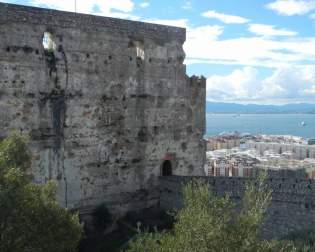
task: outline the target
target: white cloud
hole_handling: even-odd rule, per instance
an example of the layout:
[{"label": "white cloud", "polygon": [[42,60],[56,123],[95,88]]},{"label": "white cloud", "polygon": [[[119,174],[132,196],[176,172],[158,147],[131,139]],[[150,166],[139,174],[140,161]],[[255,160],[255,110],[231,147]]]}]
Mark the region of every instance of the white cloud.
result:
[{"label": "white cloud", "polygon": [[303,93],[304,94],[309,95],[309,94],[313,95],[314,94],[315,96],[315,85],[314,85],[309,88],[304,90]]},{"label": "white cloud", "polygon": [[207,99],[214,101],[241,102],[251,102],[264,103],[272,101],[272,103],[300,102],[307,101],[314,102],[315,96],[315,65],[302,67],[298,66],[294,66],[276,69],[272,74],[272,75],[262,80],[258,80],[258,69],[251,67],[246,67],[235,70],[231,73],[224,76],[216,75],[212,76],[207,79]]},{"label": "white cloud", "polygon": [[[108,17],[118,18],[123,19],[127,19],[135,21],[140,21],[140,17],[135,15],[129,14],[131,13],[119,12],[111,12],[107,14],[106,15],[102,13],[100,13],[100,15],[104,15]],[[93,15],[97,15],[99,13],[93,13]]]},{"label": "white cloud", "polygon": [[280,29],[274,28],[274,26],[273,25],[257,24],[250,24],[249,27],[249,31],[255,34],[263,36],[295,36],[298,34],[297,32],[285,29]]},{"label": "white cloud", "polygon": [[311,19],[315,19],[315,13],[314,13],[309,16]]},{"label": "white cloud", "polygon": [[[216,25],[210,26],[212,25],[207,25],[205,26],[201,26],[193,28],[189,27],[188,26],[187,33],[187,43],[189,44],[193,44],[191,45],[192,47],[194,43],[199,43],[201,36],[205,42],[216,41],[223,32],[223,27],[221,26]],[[194,45],[197,46],[197,44]]]},{"label": "white cloud", "polygon": [[187,10],[192,9],[192,2],[190,0],[186,0],[184,3],[183,7],[182,5],[182,9],[183,9]]},{"label": "white cloud", "polygon": [[[114,0],[116,1],[108,0],[104,0],[100,1],[96,0],[85,0],[83,1],[77,1],[77,12],[82,13],[90,14],[90,13],[107,16],[113,17],[130,18],[134,19],[138,17],[136,17],[130,14],[130,13],[134,8],[134,3],[130,0]],[[54,0],[31,0],[30,4],[37,6],[43,6],[55,9],[67,11],[74,11],[74,1]],[[94,9],[96,6],[99,11],[96,13],[94,13]],[[125,15],[128,13],[130,15]]]},{"label": "white cloud", "polygon": [[180,27],[184,28],[188,27],[188,19],[145,19],[147,20],[142,20],[142,21],[150,23],[165,25],[172,26]]},{"label": "white cloud", "polygon": [[[187,57],[186,64],[199,63],[219,64],[230,65],[261,66],[271,68],[287,67],[293,64],[299,64],[303,61],[306,61],[310,63],[315,61],[315,38],[286,38],[279,40],[277,40],[271,37],[244,37],[220,40],[218,39],[205,39],[205,36],[201,33],[196,33],[193,39],[187,36],[187,40],[184,46]],[[221,30],[216,30],[222,32],[223,28],[221,26]],[[217,33],[216,38],[221,34]]]},{"label": "white cloud", "polygon": [[234,70],[230,75],[222,76],[216,75],[212,76],[207,79],[207,100],[231,101],[242,100],[247,100],[251,95],[255,93],[255,89],[258,87],[255,85],[257,77],[257,69],[250,67],[245,67],[242,69]]},{"label": "white cloud", "polygon": [[142,2],[144,3],[140,3],[140,7],[142,8],[146,8],[149,7],[150,3],[148,2]]},{"label": "white cloud", "polygon": [[268,8],[277,12],[278,14],[283,15],[291,16],[294,15],[301,15],[306,14],[315,9],[315,1],[313,0],[277,0],[273,2],[268,4],[267,7]]},{"label": "white cloud", "polygon": [[242,24],[247,23],[251,20],[238,16],[230,15],[217,12],[213,10],[212,10],[202,13],[202,16],[209,18],[214,18],[219,20],[224,23],[229,24]]}]

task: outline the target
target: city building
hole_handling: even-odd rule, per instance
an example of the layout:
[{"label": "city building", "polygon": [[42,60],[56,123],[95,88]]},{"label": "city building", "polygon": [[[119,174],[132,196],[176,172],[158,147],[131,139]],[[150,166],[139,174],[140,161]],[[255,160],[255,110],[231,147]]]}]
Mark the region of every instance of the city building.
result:
[{"label": "city building", "polygon": [[315,178],[315,146],[306,144],[306,140],[302,138],[293,136],[275,136],[259,135],[244,141],[244,144],[237,148],[208,151],[206,156],[207,160],[205,166],[205,173],[209,176],[220,176],[255,177],[262,170],[266,170],[271,177],[284,177]]},{"label": "city building", "polygon": [[236,133],[234,134],[229,134],[216,136],[207,138],[206,141],[206,145],[207,151],[209,151],[221,149],[230,149],[234,147],[239,147],[240,145],[241,137],[239,136],[240,135]]}]

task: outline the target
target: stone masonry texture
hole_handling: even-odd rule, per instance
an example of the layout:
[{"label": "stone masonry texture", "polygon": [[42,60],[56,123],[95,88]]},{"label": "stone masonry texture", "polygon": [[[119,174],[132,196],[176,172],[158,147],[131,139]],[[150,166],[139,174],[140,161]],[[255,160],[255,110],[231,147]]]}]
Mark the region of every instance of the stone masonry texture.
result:
[{"label": "stone masonry texture", "polygon": [[[268,187],[273,191],[271,204],[268,208],[266,218],[261,230],[261,236],[268,239],[273,238],[280,238],[294,231],[314,229],[315,223],[315,180],[288,178],[269,178],[267,181]],[[217,195],[224,196],[227,192],[236,203],[240,203],[247,183],[251,182],[255,183],[253,178],[222,177],[189,177],[174,176],[170,177],[164,177],[160,178],[161,186],[161,197],[160,204],[161,208],[165,210],[178,209],[182,207],[182,186],[193,179],[200,179],[209,184],[209,188]]]},{"label": "stone masonry texture", "polygon": [[[35,182],[42,183],[52,179],[58,181],[58,198],[63,206],[88,211],[99,204],[105,202],[111,210],[118,214],[151,206],[157,202],[159,197],[158,185],[164,160],[170,160],[173,175],[201,175],[204,159],[204,144],[202,139],[205,127],[205,78],[186,77],[183,46],[186,33],[185,29],[131,21],[0,3],[0,137],[4,138],[14,129],[30,135],[30,147],[32,154],[32,172]],[[49,34],[55,47],[50,50],[43,47],[44,32]]]}]

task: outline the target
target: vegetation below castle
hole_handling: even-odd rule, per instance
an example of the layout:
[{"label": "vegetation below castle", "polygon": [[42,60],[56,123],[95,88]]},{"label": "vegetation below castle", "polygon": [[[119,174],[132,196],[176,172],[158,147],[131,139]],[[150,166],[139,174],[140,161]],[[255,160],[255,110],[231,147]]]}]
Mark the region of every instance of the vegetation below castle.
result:
[{"label": "vegetation below castle", "polygon": [[[247,252],[257,251],[260,252],[273,252],[314,251],[313,243],[314,239],[314,233],[311,233],[304,239],[296,233],[289,236],[290,239],[276,240],[263,240],[260,236],[260,231],[266,212],[271,200],[271,192],[267,187],[265,182],[267,174],[263,174],[257,179],[257,183],[248,183],[241,206],[237,207],[235,205],[228,195],[224,197],[217,197],[209,189],[209,185],[196,181],[188,183],[183,190],[184,207],[174,214],[175,220],[173,229],[169,231],[159,232],[140,232],[137,236],[130,244],[129,252],[181,252],[185,251],[212,252],[223,251],[230,252],[234,251]],[[234,210],[240,207],[240,210]]]},{"label": "vegetation below castle", "polygon": [[82,228],[79,222],[78,215],[72,213],[68,210],[61,207],[58,203],[55,196],[56,186],[55,182],[49,182],[43,185],[32,183],[31,176],[28,175],[31,162],[31,157],[26,146],[26,138],[17,133],[10,134],[12,135],[0,143],[0,251],[7,252],[67,252],[76,251],[78,243],[81,238],[82,232]]},{"label": "vegetation below castle", "polygon": [[[185,252],[198,251],[202,252],[233,251],[249,252],[254,251],[267,252],[294,251],[314,251],[315,234],[311,230],[295,233],[282,240],[264,240],[260,238],[259,232],[271,199],[271,191],[267,189],[265,181],[267,175],[263,175],[253,184],[248,184],[241,206],[236,211],[235,205],[228,195],[224,197],[215,196],[206,184],[196,181],[188,183],[183,189],[184,207],[177,212],[172,213],[174,223],[171,229],[160,232],[139,232],[127,245],[127,252]],[[33,183],[29,173],[31,158],[26,145],[27,139],[18,133],[14,133],[0,143],[0,251],[9,252],[43,252],[66,252],[77,251],[79,242],[82,237],[82,226],[79,221],[79,216],[63,208],[57,203],[55,194],[56,186],[54,182],[49,182],[43,185]],[[101,233],[106,229],[111,221],[110,215],[105,205],[101,205],[94,213],[96,232]],[[117,240],[117,249],[111,247],[110,251],[123,251],[120,245],[126,242]],[[109,251],[109,250],[96,245],[98,251]],[[105,240],[104,247],[108,245]],[[116,243],[112,239],[111,243]]]}]

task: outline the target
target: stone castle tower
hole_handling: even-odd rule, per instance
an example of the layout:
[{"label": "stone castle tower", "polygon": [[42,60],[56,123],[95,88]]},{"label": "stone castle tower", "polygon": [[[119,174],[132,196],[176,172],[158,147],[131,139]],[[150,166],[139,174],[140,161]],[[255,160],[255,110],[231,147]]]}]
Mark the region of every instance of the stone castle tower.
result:
[{"label": "stone castle tower", "polygon": [[6,137],[12,130],[17,129],[30,135],[30,146],[33,156],[32,171],[36,182],[43,183],[51,179],[58,180],[58,198],[63,205],[72,208],[77,208],[82,211],[90,209],[103,202],[113,209],[123,212],[147,207],[156,203],[158,196],[158,177],[162,175],[199,175],[203,174],[204,150],[203,137],[205,126],[205,78],[186,77],[184,61],[185,55],[182,47],[185,40],[185,29],[131,21],[6,4],[0,3],[0,137]]}]

